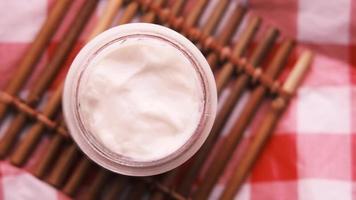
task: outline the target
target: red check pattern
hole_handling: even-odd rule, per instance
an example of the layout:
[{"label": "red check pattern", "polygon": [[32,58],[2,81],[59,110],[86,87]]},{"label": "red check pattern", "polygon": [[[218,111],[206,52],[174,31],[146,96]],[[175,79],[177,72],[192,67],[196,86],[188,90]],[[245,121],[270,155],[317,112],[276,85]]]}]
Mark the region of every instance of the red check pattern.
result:
[{"label": "red check pattern", "polygon": [[[274,135],[259,159],[248,180],[236,196],[237,200],[255,200],[274,199],[289,200],[340,199],[347,200],[356,199],[356,18],[356,1],[350,0],[249,0],[244,2],[254,14],[262,16],[267,24],[279,27],[284,35],[295,37],[301,45],[313,49],[317,54],[308,76],[280,122]],[[26,2],[19,0],[0,1],[0,69],[0,88],[2,89],[13,73],[19,60],[40,27],[51,8],[54,0],[28,0]],[[24,170],[18,169],[3,161],[0,165],[0,199],[38,199],[40,194],[41,199],[68,199],[64,195],[34,177]],[[61,39],[71,19],[74,15],[82,1],[76,1],[60,30],[56,35],[35,71],[36,76],[30,79],[27,86],[31,84],[54,53],[54,48]],[[239,151],[237,150],[226,172],[221,178],[210,199],[214,199],[221,192],[234,167],[238,165]],[[86,39],[89,31],[94,25],[106,2],[102,1],[95,15],[91,20],[75,50],[68,59],[67,67]],[[246,136],[243,144],[248,142],[250,136]],[[253,124],[248,133],[259,124]],[[63,78],[66,71],[65,67],[61,73]],[[59,79],[53,84],[58,85]],[[31,169],[31,164],[25,168]]]}]

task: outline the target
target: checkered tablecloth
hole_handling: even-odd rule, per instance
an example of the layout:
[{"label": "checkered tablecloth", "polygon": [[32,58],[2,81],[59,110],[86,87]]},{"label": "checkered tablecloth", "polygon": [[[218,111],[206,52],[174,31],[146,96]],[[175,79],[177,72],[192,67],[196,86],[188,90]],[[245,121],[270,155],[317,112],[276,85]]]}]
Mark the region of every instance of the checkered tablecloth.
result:
[{"label": "checkered tablecloth", "polygon": [[[297,39],[301,45],[309,47],[317,53],[314,62],[308,75],[278,126],[277,130],[255,167],[250,177],[236,198],[240,200],[280,199],[285,200],[341,199],[346,200],[356,199],[356,64],[356,1],[352,0],[249,0],[244,2],[251,11],[263,17],[266,22],[280,28],[284,34],[291,36]],[[19,60],[40,27],[53,4],[53,0],[0,0],[0,86],[2,90],[13,73]],[[0,199],[68,199],[65,196],[46,184],[38,180],[24,170],[13,167],[4,160],[0,165]],[[62,27],[53,40],[48,50],[35,71],[37,75],[48,61],[66,28]],[[88,32],[94,25],[106,1],[102,1],[96,14],[87,27],[77,48],[84,42]],[[227,170],[220,180],[212,195],[212,199],[221,192],[232,170]],[[68,24],[80,4],[77,0],[75,8],[70,10],[70,15],[66,17],[64,25]],[[238,162],[231,162],[228,168],[232,169]],[[28,86],[35,80],[36,76],[29,81]]]}]

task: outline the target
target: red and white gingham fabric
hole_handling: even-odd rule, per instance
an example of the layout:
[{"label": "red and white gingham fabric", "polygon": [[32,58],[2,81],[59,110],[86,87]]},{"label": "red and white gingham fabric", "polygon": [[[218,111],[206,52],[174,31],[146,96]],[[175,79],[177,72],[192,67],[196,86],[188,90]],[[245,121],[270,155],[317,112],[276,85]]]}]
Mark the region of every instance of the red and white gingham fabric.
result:
[{"label": "red and white gingham fabric", "polygon": [[[356,76],[356,1],[350,0],[249,0],[244,2],[252,12],[263,17],[266,22],[280,28],[282,32],[295,38],[302,44],[313,49],[317,54],[311,69],[297,95],[290,105],[271,140],[256,165],[249,179],[235,199],[242,200],[278,199],[287,200],[311,200],[315,199],[328,200],[340,199],[347,200],[356,199]],[[13,73],[17,63],[42,24],[53,3],[48,0],[16,0],[10,1],[0,0],[0,88],[2,89]],[[24,170],[18,169],[3,161],[0,165],[0,199],[68,199],[64,195],[42,182],[38,180]],[[46,64],[66,28],[62,27],[51,44],[49,49],[36,70],[37,74]],[[215,188],[212,199],[221,192],[231,172],[229,169],[220,180],[219,185]],[[87,28],[86,33],[94,25],[97,17],[105,4],[102,0],[96,14]],[[76,10],[71,9],[71,15],[65,19],[67,25]],[[86,34],[83,34],[77,48],[84,42]],[[231,162],[231,170],[238,162]],[[81,4],[75,1],[76,8]]]}]

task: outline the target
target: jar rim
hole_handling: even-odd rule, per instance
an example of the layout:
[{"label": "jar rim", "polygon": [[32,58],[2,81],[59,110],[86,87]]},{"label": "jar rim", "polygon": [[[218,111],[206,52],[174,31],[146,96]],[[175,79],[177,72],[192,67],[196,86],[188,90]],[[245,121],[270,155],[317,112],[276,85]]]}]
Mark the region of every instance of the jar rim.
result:
[{"label": "jar rim", "polygon": [[[217,97],[215,83],[212,73],[209,66],[201,52],[187,39],[178,33],[165,27],[157,25],[142,23],[133,23],[114,27],[100,34],[83,47],[72,63],[65,81],[63,96],[63,106],[65,118],[70,131],[71,135],[82,151],[91,159],[98,164],[110,170],[121,174],[137,176],[144,176],[162,173],[178,166],[190,158],[200,147],[208,136],[215,118],[216,111]],[[95,137],[85,126],[79,112],[79,102],[78,95],[81,78],[93,59],[105,48],[117,42],[134,37],[151,37],[162,40],[169,43],[177,48],[186,56],[196,70],[203,90],[203,110],[200,117],[199,123],[195,131],[183,145],[171,154],[156,160],[146,161],[140,161],[129,159],[122,155],[113,152],[100,142]]]}]

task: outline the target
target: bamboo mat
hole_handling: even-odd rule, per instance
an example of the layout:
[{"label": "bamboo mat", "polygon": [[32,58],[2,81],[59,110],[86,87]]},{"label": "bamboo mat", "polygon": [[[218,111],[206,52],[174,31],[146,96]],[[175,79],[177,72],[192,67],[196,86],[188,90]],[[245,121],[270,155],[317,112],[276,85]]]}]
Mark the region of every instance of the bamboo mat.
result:
[{"label": "bamboo mat", "polygon": [[[312,59],[312,54],[308,51],[297,52],[294,40],[284,35],[275,27],[265,27],[262,19],[248,12],[244,6],[225,0],[217,2],[207,15],[204,11],[209,1],[205,0],[198,0],[194,4],[179,0],[168,3],[162,0],[131,1],[109,0],[102,15],[91,30],[89,39],[111,26],[137,21],[165,25],[183,34],[196,44],[206,57],[215,75],[219,97],[219,110],[212,131],[204,145],[192,159],[182,166],[167,173],[152,177],[137,178],[123,176],[111,173],[88,160],[71,140],[62,118],[60,109],[62,86],[60,82],[54,92],[44,100],[44,95],[53,81],[58,79],[58,75],[71,52],[75,50],[75,44],[97,5],[98,0],[86,0],[74,17],[68,29],[54,51],[53,55],[46,68],[42,70],[40,77],[34,81],[25,97],[18,97],[27,79],[31,77],[32,67],[37,63],[60,24],[72,2],[68,0],[56,2],[38,35],[23,57],[14,74],[0,94],[0,121],[4,119],[10,112],[13,116],[8,123],[4,135],[0,140],[0,156],[16,166],[26,166],[30,161],[34,163],[30,171],[35,176],[61,190],[67,195],[87,199],[140,199],[144,198],[157,199],[206,199],[225,170],[236,148],[239,147],[245,131],[253,123],[259,123],[250,144],[245,147],[240,159],[239,165],[235,167],[226,187],[221,195],[220,199],[231,199],[235,196],[273,131],[279,119],[302,80]],[[232,124],[224,140],[219,145],[217,142],[231,115],[236,104],[240,103],[244,93],[249,93],[248,99]],[[31,157],[40,145],[44,137],[50,137],[45,149],[39,157],[33,161]],[[258,111],[266,104],[264,115],[257,118]],[[85,192],[79,192],[84,182],[89,182]],[[200,19],[205,17],[205,24],[197,24]],[[186,6],[190,6],[189,12],[184,11]],[[205,175],[200,176],[201,171],[205,171]],[[229,7],[230,12],[225,14]]]}]

